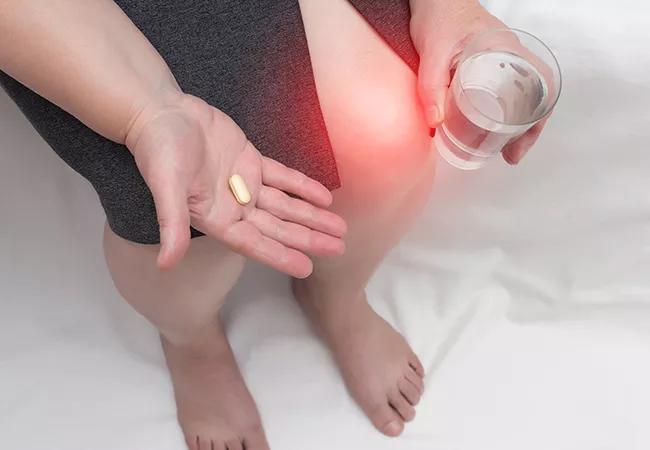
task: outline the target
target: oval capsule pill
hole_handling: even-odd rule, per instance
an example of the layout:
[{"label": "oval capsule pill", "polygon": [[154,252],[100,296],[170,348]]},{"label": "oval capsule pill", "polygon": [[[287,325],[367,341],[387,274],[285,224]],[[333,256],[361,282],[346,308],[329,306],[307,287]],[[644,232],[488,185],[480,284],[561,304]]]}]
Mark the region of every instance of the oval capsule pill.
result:
[{"label": "oval capsule pill", "polygon": [[249,191],[242,177],[238,174],[235,174],[230,177],[229,181],[229,185],[230,189],[234,196],[236,200],[239,204],[244,205],[248,204],[251,200],[251,196]]}]

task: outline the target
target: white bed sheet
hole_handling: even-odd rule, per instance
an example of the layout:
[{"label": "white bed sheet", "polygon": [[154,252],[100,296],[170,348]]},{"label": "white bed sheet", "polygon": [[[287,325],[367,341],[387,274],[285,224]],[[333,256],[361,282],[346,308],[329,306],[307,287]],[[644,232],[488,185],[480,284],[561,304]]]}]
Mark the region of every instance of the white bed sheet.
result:
[{"label": "white bed sheet", "polygon": [[[553,118],[535,151],[515,170],[498,163],[477,172],[463,173],[441,163],[435,193],[418,225],[384,263],[369,290],[374,306],[406,335],[428,368],[427,390],[416,420],[398,440],[383,437],[374,431],[347,394],[328,355],[288,297],[287,279],[258,266],[250,266],[227,306],[228,329],[237,357],[261,410],[273,450],[377,449],[448,450],[645,450],[650,448],[650,133],[650,4],[642,0],[490,1],[488,7],[510,25],[526,29],[544,38],[556,51],[564,72],[564,93]],[[100,237],[103,217],[93,191],[51,152],[2,93],[0,107],[0,449],[43,450],[180,450],[184,448],[176,420],[170,384],[154,329],[122,302],[112,287],[101,256]]]}]

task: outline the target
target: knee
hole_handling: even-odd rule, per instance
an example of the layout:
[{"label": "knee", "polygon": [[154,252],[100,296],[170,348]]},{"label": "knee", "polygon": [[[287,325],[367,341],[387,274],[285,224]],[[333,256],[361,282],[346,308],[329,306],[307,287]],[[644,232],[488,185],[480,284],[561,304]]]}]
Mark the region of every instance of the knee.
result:
[{"label": "knee", "polygon": [[328,125],[343,187],[347,186],[356,190],[371,191],[383,194],[390,192],[404,193],[413,187],[425,174],[433,170],[436,158],[431,143],[430,129],[427,125],[417,95],[415,75],[409,71],[387,78],[379,76],[377,80],[364,80],[352,86],[336,104],[335,126]]},{"label": "knee", "polygon": [[116,290],[134,309],[144,316],[168,337],[177,337],[188,336],[212,323],[226,295],[237,281],[244,267],[244,260],[242,256],[232,252],[216,241],[206,237],[193,239],[185,258],[171,270],[160,271],[155,263],[159,246],[138,244],[119,237],[106,225],[104,235],[104,251],[107,265]]}]

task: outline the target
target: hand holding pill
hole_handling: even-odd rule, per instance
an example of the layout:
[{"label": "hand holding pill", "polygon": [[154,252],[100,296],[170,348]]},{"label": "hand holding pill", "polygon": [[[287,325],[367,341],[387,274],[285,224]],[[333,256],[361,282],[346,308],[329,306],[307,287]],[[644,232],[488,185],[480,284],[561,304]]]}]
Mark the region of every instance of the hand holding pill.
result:
[{"label": "hand holding pill", "polygon": [[[203,101],[186,94],[168,108],[157,112],[143,124],[135,127],[136,132],[128,141],[137,164],[153,195],[160,225],[161,249],[157,263],[163,269],[172,267],[182,259],[190,241],[190,226],[204,234],[222,242],[236,252],[295,277],[307,277],[313,269],[309,255],[330,256],[343,254],[345,247],[342,238],[347,229],[343,218],[327,210],[333,199],[327,188],[300,172],[260,154],[232,119]],[[170,143],[161,147],[160,142]]]}]

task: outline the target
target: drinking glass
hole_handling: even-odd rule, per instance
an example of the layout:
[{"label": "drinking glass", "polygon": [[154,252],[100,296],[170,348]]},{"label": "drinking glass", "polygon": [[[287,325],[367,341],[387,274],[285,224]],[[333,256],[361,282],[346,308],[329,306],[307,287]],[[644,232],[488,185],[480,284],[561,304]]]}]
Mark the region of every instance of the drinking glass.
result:
[{"label": "drinking glass", "polygon": [[558,63],[552,52],[541,40],[526,32],[514,29],[490,29],[476,36],[466,46],[461,55],[454,74],[446,100],[444,123],[435,131],[434,142],[442,157],[453,166],[467,170],[480,168],[493,156],[498,153],[512,140],[520,136],[550,113],[558,100],[561,89],[561,75]]}]

